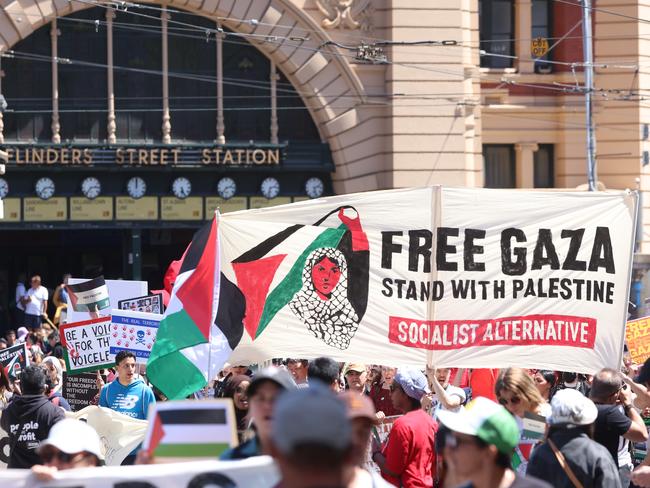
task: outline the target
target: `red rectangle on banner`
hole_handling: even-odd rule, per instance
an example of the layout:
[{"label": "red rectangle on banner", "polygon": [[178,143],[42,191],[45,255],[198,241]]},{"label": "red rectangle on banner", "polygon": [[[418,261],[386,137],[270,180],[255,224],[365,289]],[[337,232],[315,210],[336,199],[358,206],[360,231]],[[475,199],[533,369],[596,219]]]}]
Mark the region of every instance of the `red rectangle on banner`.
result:
[{"label": "red rectangle on banner", "polygon": [[594,318],[560,315],[541,315],[534,315],[475,320],[448,320],[426,321],[397,317],[389,317],[389,342],[419,349],[444,350],[483,346],[499,346],[503,345],[524,346],[530,345],[543,346],[564,346],[593,349],[595,342],[598,321]]}]

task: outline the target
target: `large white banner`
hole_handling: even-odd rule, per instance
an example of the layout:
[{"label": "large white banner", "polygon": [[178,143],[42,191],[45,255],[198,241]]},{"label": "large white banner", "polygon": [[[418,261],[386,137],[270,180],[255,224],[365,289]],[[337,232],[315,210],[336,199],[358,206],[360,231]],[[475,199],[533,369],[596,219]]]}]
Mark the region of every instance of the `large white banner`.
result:
[{"label": "large white banner", "polygon": [[204,487],[219,488],[270,488],[276,485],[279,480],[278,471],[270,457],[262,456],[240,461],[209,461],[148,465],[89,468],[61,471],[57,474],[55,480],[47,482],[38,482],[29,470],[0,470],[0,485],[4,488],[77,487],[82,488],[113,488],[121,486],[136,486],[144,488],[200,488]]},{"label": "large white banner", "polygon": [[354,360],[370,363],[478,367],[520,366],[592,373],[605,366],[618,367],[622,353],[635,225],[636,193],[627,191],[595,192],[523,191],[432,187],[337,196],[271,208],[230,213],[220,217],[219,232],[223,276],[236,285],[245,301],[244,333],[229,362],[260,362],[277,356],[308,358],[326,355],[342,361]]}]

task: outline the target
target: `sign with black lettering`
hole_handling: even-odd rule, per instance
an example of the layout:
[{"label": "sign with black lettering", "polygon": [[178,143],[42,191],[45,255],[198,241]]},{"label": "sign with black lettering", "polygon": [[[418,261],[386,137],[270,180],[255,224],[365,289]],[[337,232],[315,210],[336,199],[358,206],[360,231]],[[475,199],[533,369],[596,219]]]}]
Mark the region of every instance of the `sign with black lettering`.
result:
[{"label": "sign with black lettering", "polygon": [[0,363],[7,373],[10,379],[13,380],[19,378],[21,372],[25,367],[29,365],[29,356],[26,344],[24,343],[20,343],[0,351]]},{"label": "sign with black lettering", "polygon": [[71,375],[105,368],[114,366],[114,357],[110,352],[110,336],[111,316],[61,325],[60,332],[63,347],[67,373]]},{"label": "sign with black lettering", "polygon": [[242,321],[244,332],[228,361],[260,361],[281,356],[307,358],[328,355],[342,361],[374,363],[379,357],[387,364],[474,368],[515,366],[591,373],[604,367],[618,367],[621,360],[636,223],[637,195],[633,192],[564,192],[432,187],[326,197],[303,203],[221,215],[219,226],[222,285],[237,286],[228,296],[244,296],[219,305],[218,313]]},{"label": "sign with black lettering", "polygon": [[63,387],[62,395],[67,400],[71,407],[72,411],[78,411],[92,404],[93,401],[98,392],[96,373],[82,373],[74,375],[68,375],[65,371],[63,374]]}]

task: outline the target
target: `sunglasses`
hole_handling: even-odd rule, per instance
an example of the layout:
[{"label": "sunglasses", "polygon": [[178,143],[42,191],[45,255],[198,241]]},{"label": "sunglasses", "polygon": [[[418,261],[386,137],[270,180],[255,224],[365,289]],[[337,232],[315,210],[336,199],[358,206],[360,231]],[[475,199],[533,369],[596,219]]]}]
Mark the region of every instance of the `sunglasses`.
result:
[{"label": "sunglasses", "polygon": [[460,437],[451,432],[447,432],[441,436],[440,442],[437,443],[436,448],[438,452],[442,452],[443,448],[447,448],[451,450],[455,450],[460,447],[470,445],[476,445],[475,439],[470,438]]},{"label": "sunglasses", "polygon": [[62,463],[70,463],[79,453],[70,454],[57,450],[49,450],[44,452],[41,452],[40,456],[43,462],[47,464],[51,463],[56,460],[60,461]]},{"label": "sunglasses", "polygon": [[498,398],[499,403],[504,406],[509,405],[507,404],[517,405],[521,402],[521,398],[517,396],[513,396],[513,397],[509,399],[502,397]]}]

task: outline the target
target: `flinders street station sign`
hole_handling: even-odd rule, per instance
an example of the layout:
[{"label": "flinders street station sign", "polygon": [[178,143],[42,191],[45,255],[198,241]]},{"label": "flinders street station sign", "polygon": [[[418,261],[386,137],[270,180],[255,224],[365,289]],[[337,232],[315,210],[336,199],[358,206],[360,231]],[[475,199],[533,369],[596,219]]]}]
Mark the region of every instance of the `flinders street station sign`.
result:
[{"label": "flinders street station sign", "polygon": [[8,164],[13,165],[88,166],[103,165],[134,166],[177,166],[190,167],[213,166],[276,166],[281,164],[286,155],[286,144],[250,144],[204,145],[199,144],[185,145],[120,145],[114,146],[92,145],[6,145],[5,149],[8,155]]}]

